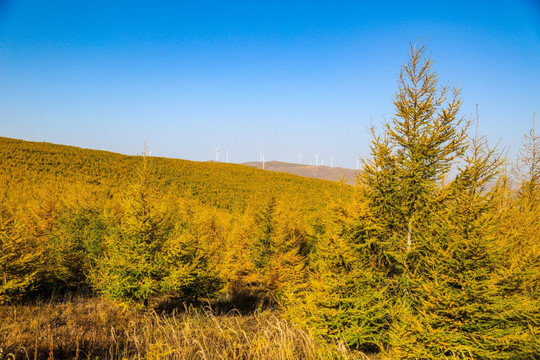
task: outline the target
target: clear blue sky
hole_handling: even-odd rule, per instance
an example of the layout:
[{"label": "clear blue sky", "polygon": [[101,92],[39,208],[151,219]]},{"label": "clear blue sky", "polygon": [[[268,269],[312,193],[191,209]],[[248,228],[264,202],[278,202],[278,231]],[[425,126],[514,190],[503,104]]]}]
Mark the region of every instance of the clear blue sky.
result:
[{"label": "clear blue sky", "polygon": [[0,0],[0,136],[73,145],[130,154],[141,153],[146,140],[153,155],[203,161],[215,158],[215,148],[220,143],[222,158],[228,147],[231,163],[258,160],[260,151],[264,151],[266,160],[297,161],[300,152],[304,163],[314,162],[316,152],[327,165],[333,156],[335,165],[354,168],[358,156],[368,156],[370,139],[367,129],[371,118],[375,125],[393,116],[392,100],[400,67],[406,60],[410,41],[424,40],[442,84],[457,85],[463,89],[463,117],[475,116],[475,104],[480,108],[480,131],[515,154],[535,112],[540,124],[540,0],[476,1],[206,1],[62,1]]}]

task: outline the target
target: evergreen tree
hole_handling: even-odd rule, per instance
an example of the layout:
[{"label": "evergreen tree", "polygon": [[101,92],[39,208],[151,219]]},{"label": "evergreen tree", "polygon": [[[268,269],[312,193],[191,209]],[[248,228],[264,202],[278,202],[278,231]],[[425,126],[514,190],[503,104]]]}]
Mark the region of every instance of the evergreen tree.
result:
[{"label": "evergreen tree", "polygon": [[59,267],[55,258],[55,253],[58,248],[54,242],[54,238],[58,228],[61,204],[59,195],[61,186],[55,186],[51,184],[40,189],[28,199],[24,211],[19,211],[17,215],[17,221],[22,227],[21,234],[27,241],[35,246],[35,251],[41,252],[41,264],[35,284],[36,288],[45,293],[51,293],[57,289],[58,281]]},{"label": "evergreen tree", "polygon": [[456,88],[451,90],[447,87],[438,90],[438,75],[432,71],[432,60],[425,57],[425,48],[411,46],[408,64],[402,67],[398,80],[399,88],[394,99],[395,115],[390,123],[384,123],[384,136],[377,136],[372,128],[373,138],[371,148],[371,157],[365,164],[361,179],[369,191],[370,206],[380,221],[384,221],[396,248],[408,252],[414,248],[415,223],[420,222],[431,199],[438,189],[438,183],[445,177],[457,158],[462,156],[467,147],[467,130],[470,124],[458,115],[461,104],[460,91]]},{"label": "evergreen tree", "polygon": [[[503,290],[497,279],[497,273],[502,265],[502,250],[496,246],[498,225],[500,220],[498,205],[504,189],[496,182],[503,160],[494,149],[489,149],[485,140],[475,138],[457,176],[449,185],[442,188],[437,202],[431,206],[431,225],[425,228],[427,256],[422,260],[426,263],[418,276],[420,280],[413,299],[415,314],[421,326],[414,328],[412,337],[417,341],[408,343],[397,339],[391,350],[393,356],[404,358],[416,358],[421,357],[437,359],[443,357],[472,358],[495,358],[495,353],[500,353],[503,347],[512,348],[510,336],[514,331],[504,319],[503,312],[507,308],[503,298]],[[505,337],[507,345],[499,345]]]},{"label": "evergreen tree", "polygon": [[142,167],[139,173],[139,181],[133,185],[130,193],[125,199],[123,207],[125,213],[119,225],[105,238],[106,254],[98,263],[91,277],[94,286],[108,297],[124,302],[146,305],[151,298],[162,295],[187,299],[193,299],[199,296],[208,296],[214,294],[220,287],[219,279],[206,272],[208,263],[205,252],[200,249],[197,235],[185,230],[185,223],[181,223],[177,226],[165,208],[167,204],[164,198],[159,198],[148,165],[148,159],[144,155]]},{"label": "evergreen tree", "polygon": [[470,123],[459,116],[461,97],[458,89],[438,88],[438,75],[432,71],[432,60],[425,55],[425,48],[411,46],[408,63],[402,67],[398,82],[399,86],[394,101],[396,112],[391,122],[384,124],[384,135],[378,137],[372,128],[373,138],[371,149],[371,158],[367,160],[360,176],[360,185],[365,188],[367,204],[372,222],[377,225],[363,238],[355,237],[352,242],[370,244],[359,249],[358,258],[372,258],[372,265],[379,276],[364,289],[367,298],[384,288],[389,304],[375,317],[386,319],[387,337],[377,344],[380,350],[389,351],[397,344],[416,342],[408,336],[418,324],[415,300],[422,288],[422,278],[432,239],[425,236],[426,230],[433,221],[431,210],[432,204],[439,202],[440,185],[458,159],[462,157],[467,148],[467,131]]},{"label": "evergreen tree", "polygon": [[267,201],[263,204],[261,208],[256,214],[256,222],[258,229],[258,235],[253,245],[253,262],[257,268],[262,269],[266,267],[269,262],[273,252],[272,245],[272,239],[276,229],[276,225],[274,221],[277,200],[275,195],[271,195]]},{"label": "evergreen tree", "polygon": [[87,277],[92,267],[96,265],[97,259],[102,255],[103,247],[103,239],[108,229],[104,214],[105,202],[100,191],[87,185],[74,185],[64,192],[55,230],[51,235],[49,244],[50,250],[50,261],[54,263],[54,277],[59,287],[72,288],[90,286]]},{"label": "evergreen tree", "polygon": [[233,218],[232,228],[226,239],[226,244],[224,248],[222,268],[223,276],[227,281],[226,298],[239,306],[252,305],[247,303],[253,302],[253,297],[257,294],[253,294],[252,284],[257,284],[259,279],[253,253],[255,249],[254,244],[257,235],[256,217],[252,209],[248,208],[244,213],[239,216]]},{"label": "evergreen tree", "polygon": [[305,278],[306,254],[307,240],[308,236],[307,232],[302,224],[302,218],[300,213],[284,202],[280,202],[277,207],[274,219],[275,229],[271,242],[271,254],[265,273],[265,288],[276,302],[283,304],[296,296],[297,291],[304,286]]},{"label": "evergreen tree", "polygon": [[535,128],[535,116],[533,116],[533,126],[529,133],[524,135],[523,145],[514,170],[514,174],[519,182],[520,188],[519,194],[531,200],[538,196],[538,192],[540,192],[540,136],[536,135]]},{"label": "evergreen tree", "polygon": [[285,297],[291,297],[304,280],[305,255],[304,250],[307,245],[307,234],[300,222],[300,214],[292,209],[289,205],[277,200],[275,196],[271,196],[256,215],[256,221],[258,232],[252,250],[253,261],[257,275],[257,281],[264,295],[277,302],[284,301]]},{"label": "evergreen tree", "polygon": [[523,358],[532,356],[540,346],[540,214],[540,137],[535,134],[534,117],[531,131],[524,136],[523,146],[520,153],[514,173],[519,186],[518,190],[514,192],[510,191],[510,197],[504,205],[498,230],[500,239],[497,245],[503,253],[503,265],[501,269],[499,282],[505,291],[504,298],[507,303],[507,309],[504,313],[507,321],[506,327],[514,329],[515,334],[521,337],[517,339],[513,339],[519,349],[513,354],[517,359],[519,354]]},{"label": "evergreen tree", "polygon": [[441,183],[457,160],[462,157],[467,148],[467,131],[469,122],[458,116],[461,101],[459,90],[445,87],[439,90],[437,74],[432,71],[432,60],[425,56],[425,47],[411,47],[409,61],[401,70],[398,90],[394,100],[396,111],[392,121],[384,124],[384,135],[377,135],[372,127],[371,158],[366,161],[357,185],[357,199],[349,211],[347,206],[338,206],[335,219],[317,248],[318,257],[311,286],[314,295],[306,294],[307,322],[321,335],[344,339],[348,344],[364,350],[378,351],[392,359],[396,349],[407,347],[421,348],[412,334],[422,327],[417,298],[422,294],[423,272],[427,266],[431,239],[425,235],[433,220],[432,206],[439,201]]},{"label": "evergreen tree", "polygon": [[17,216],[17,209],[14,205],[10,203],[3,191],[0,195],[0,304],[6,303],[25,294],[31,288],[39,285],[39,278],[42,271],[44,249],[33,237],[25,235],[24,228],[24,224],[21,223],[21,217]]},{"label": "evergreen tree", "polygon": [[[223,280],[220,276],[221,254],[223,250],[223,230],[222,225],[217,218],[216,212],[210,208],[202,206],[197,200],[185,196],[167,205],[167,212],[174,217],[174,231],[163,251],[167,254],[173,268],[182,264],[190,264],[189,273],[180,276],[174,272],[165,279],[164,284],[168,290],[175,290],[175,287],[167,284],[176,284],[177,297],[189,300],[196,300],[202,297],[207,299],[215,297],[223,284]],[[184,281],[183,285],[177,281]]]},{"label": "evergreen tree", "polygon": [[324,232],[318,235],[315,245],[315,249],[310,258],[309,279],[308,285],[287,308],[286,315],[294,321],[307,326],[317,335],[338,342],[344,342],[353,347],[370,352],[377,351],[383,344],[388,342],[386,330],[388,326],[388,288],[382,281],[385,275],[376,264],[381,259],[376,256],[381,250],[369,235],[378,229],[373,221],[362,186],[357,188],[356,195],[351,203],[345,203],[342,198],[332,203],[325,218]]}]

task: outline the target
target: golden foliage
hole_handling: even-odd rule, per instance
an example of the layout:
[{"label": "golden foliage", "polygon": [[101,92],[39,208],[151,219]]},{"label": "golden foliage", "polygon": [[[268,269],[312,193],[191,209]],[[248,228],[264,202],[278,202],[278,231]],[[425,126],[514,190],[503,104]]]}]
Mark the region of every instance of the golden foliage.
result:
[{"label": "golden foliage", "polygon": [[[372,128],[371,158],[366,160],[355,189],[331,182],[263,171],[235,164],[203,163],[161,158],[134,157],[72,147],[0,138],[0,304],[76,288],[99,293],[124,305],[124,311],[137,317],[135,322],[118,329],[109,321],[127,321],[116,307],[113,319],[98,323],[114,330],[79,346],[98,347],[113,358],[138,356],[161,358],[353,358],[349,349],[377,353],[378,359],[536,359],[540,336],[540,243],[539,138],[532,129],[525,139],[513,180],[503,173],[504,158],[482,138],[467,138],[470,123],[459,116],[461,101],[459,89],[439,88],[437,76],[423,46],[411,48],[409,61],[401,70],[394,102],[396,114],[379,135]],[[252,311],[269,305],[280,309],[285,317],[307,330],[300,330],[280,319],[232,316],[218,319],[214,313],[195,311],[190,315],[143,316],[128,305],[147,310],[184,301],[197,302],[216,299],[214,306]],[[35,326],[40,343],[58,336],[41,323]],[[74,322],[86,314],[73,310]],[[15,309],[3,304],[2,311]]]}]

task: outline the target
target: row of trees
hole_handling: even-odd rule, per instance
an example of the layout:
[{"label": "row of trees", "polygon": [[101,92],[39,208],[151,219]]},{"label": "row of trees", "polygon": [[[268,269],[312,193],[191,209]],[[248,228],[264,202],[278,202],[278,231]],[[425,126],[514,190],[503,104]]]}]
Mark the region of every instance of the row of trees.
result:
[{"label": "row of trees", "polygon": [[55,288],[85,287],[125,305],[147,307],[160,300],[191,300],[220,297],[240,306],[255,299],[265,299],[281,307],[285,316],[325,339],[332,339],[364,351],[378,353],[381,358],[439,359],[444,358],[507,359],[536,359],[539,342],[540,238],[539,139],[533,131],[526,137],[520,160],[512,177],[505,173],[503,156],[478,134],[469,137],[471,122],[459,117],[461,98],[458,89],[439,88],[437,76],[423,47],[411,48],[409,61],[402,69],[394,102],[397,111],[391,122],[385,123],[381,135],[374,128],[370,159],[366,160],[351,199],[346,185],[328,208],[308,211],[278,192],[268,194],[263,201],[237,209],[215,207],[164,186],[170,179],[155,177],[152,160],[143,155],[137,175],[119,195],[113,195],[105,185],[94,183],[56,184],[56,188],[10,183],[0,195],[0,302],[7,302],[32,292]]},{"label": "row of trees", "polygon": [[127,306],[146,307],[165,300],[194,301],[201,298],[212,299],[221,296],[230,299],[246,297],[253,300],[275,302],[289,283],[297,283],[302,276],[309,240],[306,216],[292,205],[273,196],[242,211],[232,212],[206,205],[191,195],[179,194],[163,186],[152,172],[152,159],[144,155],[133,180],[121,195],[112,196],[108,190],[94,184],[58,184],[40,189],[12,184],[3,188],[0,198],[0,303],[6,303],[27,295],[74,289],[90,289]]}]

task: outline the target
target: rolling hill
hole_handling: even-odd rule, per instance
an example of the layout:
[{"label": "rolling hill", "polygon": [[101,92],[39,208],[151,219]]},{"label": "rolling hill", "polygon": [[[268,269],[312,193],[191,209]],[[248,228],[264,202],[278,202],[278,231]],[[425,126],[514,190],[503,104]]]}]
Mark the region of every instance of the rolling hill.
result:
[{"label": "rolling hill", "polygon": [[[307,165],[290,163],[275,161],[264,162],[264,170],[276,172],[287,173],[305,177],[335,181],[340,181],[342,177],[347,185],[354,185],[356,179],[357,171],[350,169],[338,167],[320,166]],[[243,164],[249,166],[262,169],[262,162],[248,162]]]},{"label": "rolling hill", "polygon": [[[209,162],[199,162],[168,158],[151,157],[151,167],[156,179],[168,191],[188,193],[209,205],[224,208],[244,208],[249,203],[256,202],[272,194],[285,199],[294,199],[301,209],[315,211],[322,208],[333,198],[339,196],[339,184],[325,180],[315,179],[278,172],[265,171],[244,165]],[[46,184],[77,183],[86,183],[105,188],[113,194],[123,189],[131,183],[141,165],[141,156],[129,156],[116,153],[41,142],[34,142],[0,137],[0,181],[7,187],[17,185],[32,188],[42,187]]]}]

